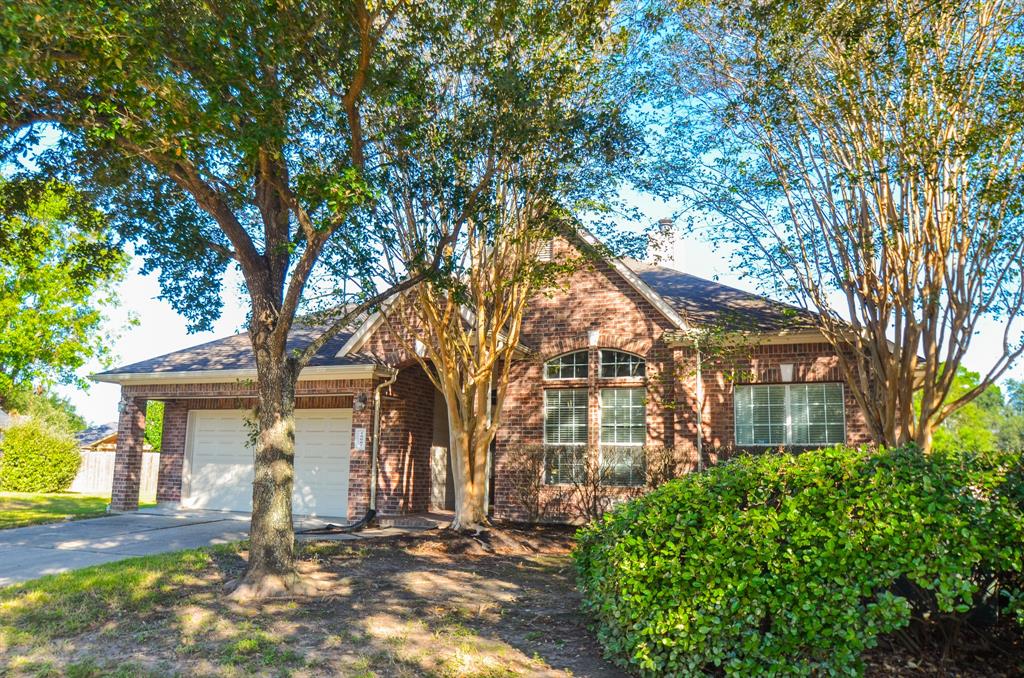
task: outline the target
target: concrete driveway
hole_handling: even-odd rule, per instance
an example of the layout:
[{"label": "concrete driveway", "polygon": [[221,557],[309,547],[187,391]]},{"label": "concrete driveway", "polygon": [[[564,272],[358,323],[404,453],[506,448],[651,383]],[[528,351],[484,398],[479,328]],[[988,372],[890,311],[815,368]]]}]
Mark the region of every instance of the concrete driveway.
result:
[{"label": "concrete driveway", "polygon": [[0,587],[46,575],[134,557],[225,543],[246,538],[249,525],[249,515],[207,511],[164,514],[133,513],[108,516],[99,518],[0,530]]}]

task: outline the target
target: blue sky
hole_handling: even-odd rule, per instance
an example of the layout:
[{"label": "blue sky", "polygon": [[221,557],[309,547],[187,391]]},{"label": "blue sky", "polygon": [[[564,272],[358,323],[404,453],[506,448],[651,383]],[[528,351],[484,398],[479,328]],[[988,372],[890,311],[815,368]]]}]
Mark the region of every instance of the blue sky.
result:
[{"label": "blue sky", "polygon": [[[139,275],[137,261],[122,286],[120,307],[109,311],[108,328],[114,332],[120,331],[122,336],[113,344],[117,364],[128,364],[242,331],[248,300],[238,294],[238,278],[236,274],[225,286],[224,314],[211,332],[190,335],[186,331],[186,322],[167,303],[158,299],[160,291],[156,277]],[[698,236],[677,236],[665,263],[682,271],[752,291],[752,281],[742,280],[730,269],[729,252],[706,242]],[[120,387],[109,384],[93,384],[87,391],[66,387],[58,388],[59,393],[69,398],[83,416],[93,424],[116,420]],[[1000,350],[1001,330],[995,322],[984,323],[968,354],[967,367],[974,370],[985,370],[991,357]],[[672,214],[673,206],[654,201],[646,196],[631,194],[627,198],[652,222]],[[92,362],[79,372],[83,376],[99,371],[102,366]],[[1024,378],[1024,363],[1018,365],[1008,376]],[[137,318],[138,325],[123,329],[131,316]]]}]

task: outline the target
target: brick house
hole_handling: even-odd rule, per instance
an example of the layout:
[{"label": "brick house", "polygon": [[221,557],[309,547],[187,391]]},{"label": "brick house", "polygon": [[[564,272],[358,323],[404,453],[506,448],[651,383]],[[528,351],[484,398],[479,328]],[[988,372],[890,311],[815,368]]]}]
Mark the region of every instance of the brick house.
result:
[{"label": "brick house", "polygon": [[[675,469],[685,473],[734,450],[869,442],[862,414],[842,380],[835,355],[806,314],[778,302],[663,267],[630,260],[608,259],[576,271],[567,281],[531,300],[522,326],[522,358],[515,363],[492,456],[490,507],[496,519],[528,516],[517,488],[533,479],[541,497],[563,497],[587,466],[600,469],[608,491],[628,493],[645,482],[647,456],[657,449],[670,458]],[[295,513],[355,519],[372,506],[382,515],[420,512],[452,506],[452,481],[447,456],[447,420],[443,401],[415,360],[405,355],[388,322],[374,314],[328,343],[302,372],[297,387]],[[157,500],[184,507],[247,511],[251,501],[252,457],[246,413],[255,405],[255,367],[247,335],[240,334],[95,375],[93,379],[122,385],[112,506],[119,511],[136,509],[147,399],[166,403]],[[716,327],[743,339],[726,350],[698,351]],[[528,447],[540,451],[540,467],[522,466],[520,452]],[[294,347],[306,345],[314,333],[297,326],[289,340]],[[564,505],[548,517],[565,520],[573,513]],[[568,243],[556,242],[550,256],[563,256]]]}]

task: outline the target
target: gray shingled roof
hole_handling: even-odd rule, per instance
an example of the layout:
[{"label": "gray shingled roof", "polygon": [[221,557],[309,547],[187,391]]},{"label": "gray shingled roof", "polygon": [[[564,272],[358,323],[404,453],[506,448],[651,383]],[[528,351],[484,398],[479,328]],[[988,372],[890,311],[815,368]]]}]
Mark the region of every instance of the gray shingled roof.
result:
[{"label": "gray shingled roof", "polygon": [[[98,377],[142,373],[163,373],[223,370],[255,369],[255,361],[248,334],[241,333],[114,369],[94,375]],[[309,367],[357,364],[367,364],[372,361],[367,356],[336,357],[337,353],[351,336],[352,332],[342,332],[331,339],[309,362]],[[303,349],[321,333],[324,327],[295,326],[289,334],[288,350]]]},{"label": "gray shingled roof", "polygon": [[86,428],[75,435],[76,439],[81,446],[86,446],[104,439],[118,432],[118,422],[115,421]]},{"label": "gray shingled roof", "polygon": [[737,331],[764,332],[797,331],[815,328],[814,316],[805,310],[718,283],[661,266],[629,259],[622,261],[643,281],[689,322],[695,325],[715,324]]},{"label": "gray shingled roof", "polygon": [[[741,331],[762,332],[797,331],[811,329],[815,326],[813,314],[793,306],[665,267],[624,258],[623,263],[689,322],[699,326],[714,324]],[[100,373],[95,377],[114,376],[126,374],[181,373],[217,370],[256,369],[248,334],[241,333]],[[338,357],[337,353],[353,334],[350,330],[333,337],[310,361],[309,366],[372,364],[372,358],[364,354]],[[296,325],[291,332],[288,343],[289,350],[304,348],[322,331],[324,327]]]}]

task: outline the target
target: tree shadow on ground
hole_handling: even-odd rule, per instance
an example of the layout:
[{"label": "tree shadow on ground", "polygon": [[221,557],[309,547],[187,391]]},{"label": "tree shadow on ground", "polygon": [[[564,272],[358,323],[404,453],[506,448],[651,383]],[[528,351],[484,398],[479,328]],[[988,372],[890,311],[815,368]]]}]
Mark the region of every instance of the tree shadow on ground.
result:
[{"label": "tree shadow on ground", "polygon": [[222,587],[244,569],[244,551],[222,548],[111,564],[0,592],[0,673],[15,675],[116,675],[489,676],[616,676],[622,673],[604,662],[580,615],[572,580],[567,531],[532,531],[493,546],[465,536],[437,532],[420,536],[350,542],[305,544],[299,569],[318,587],[319,595],[241,605],[226,600]]}]

